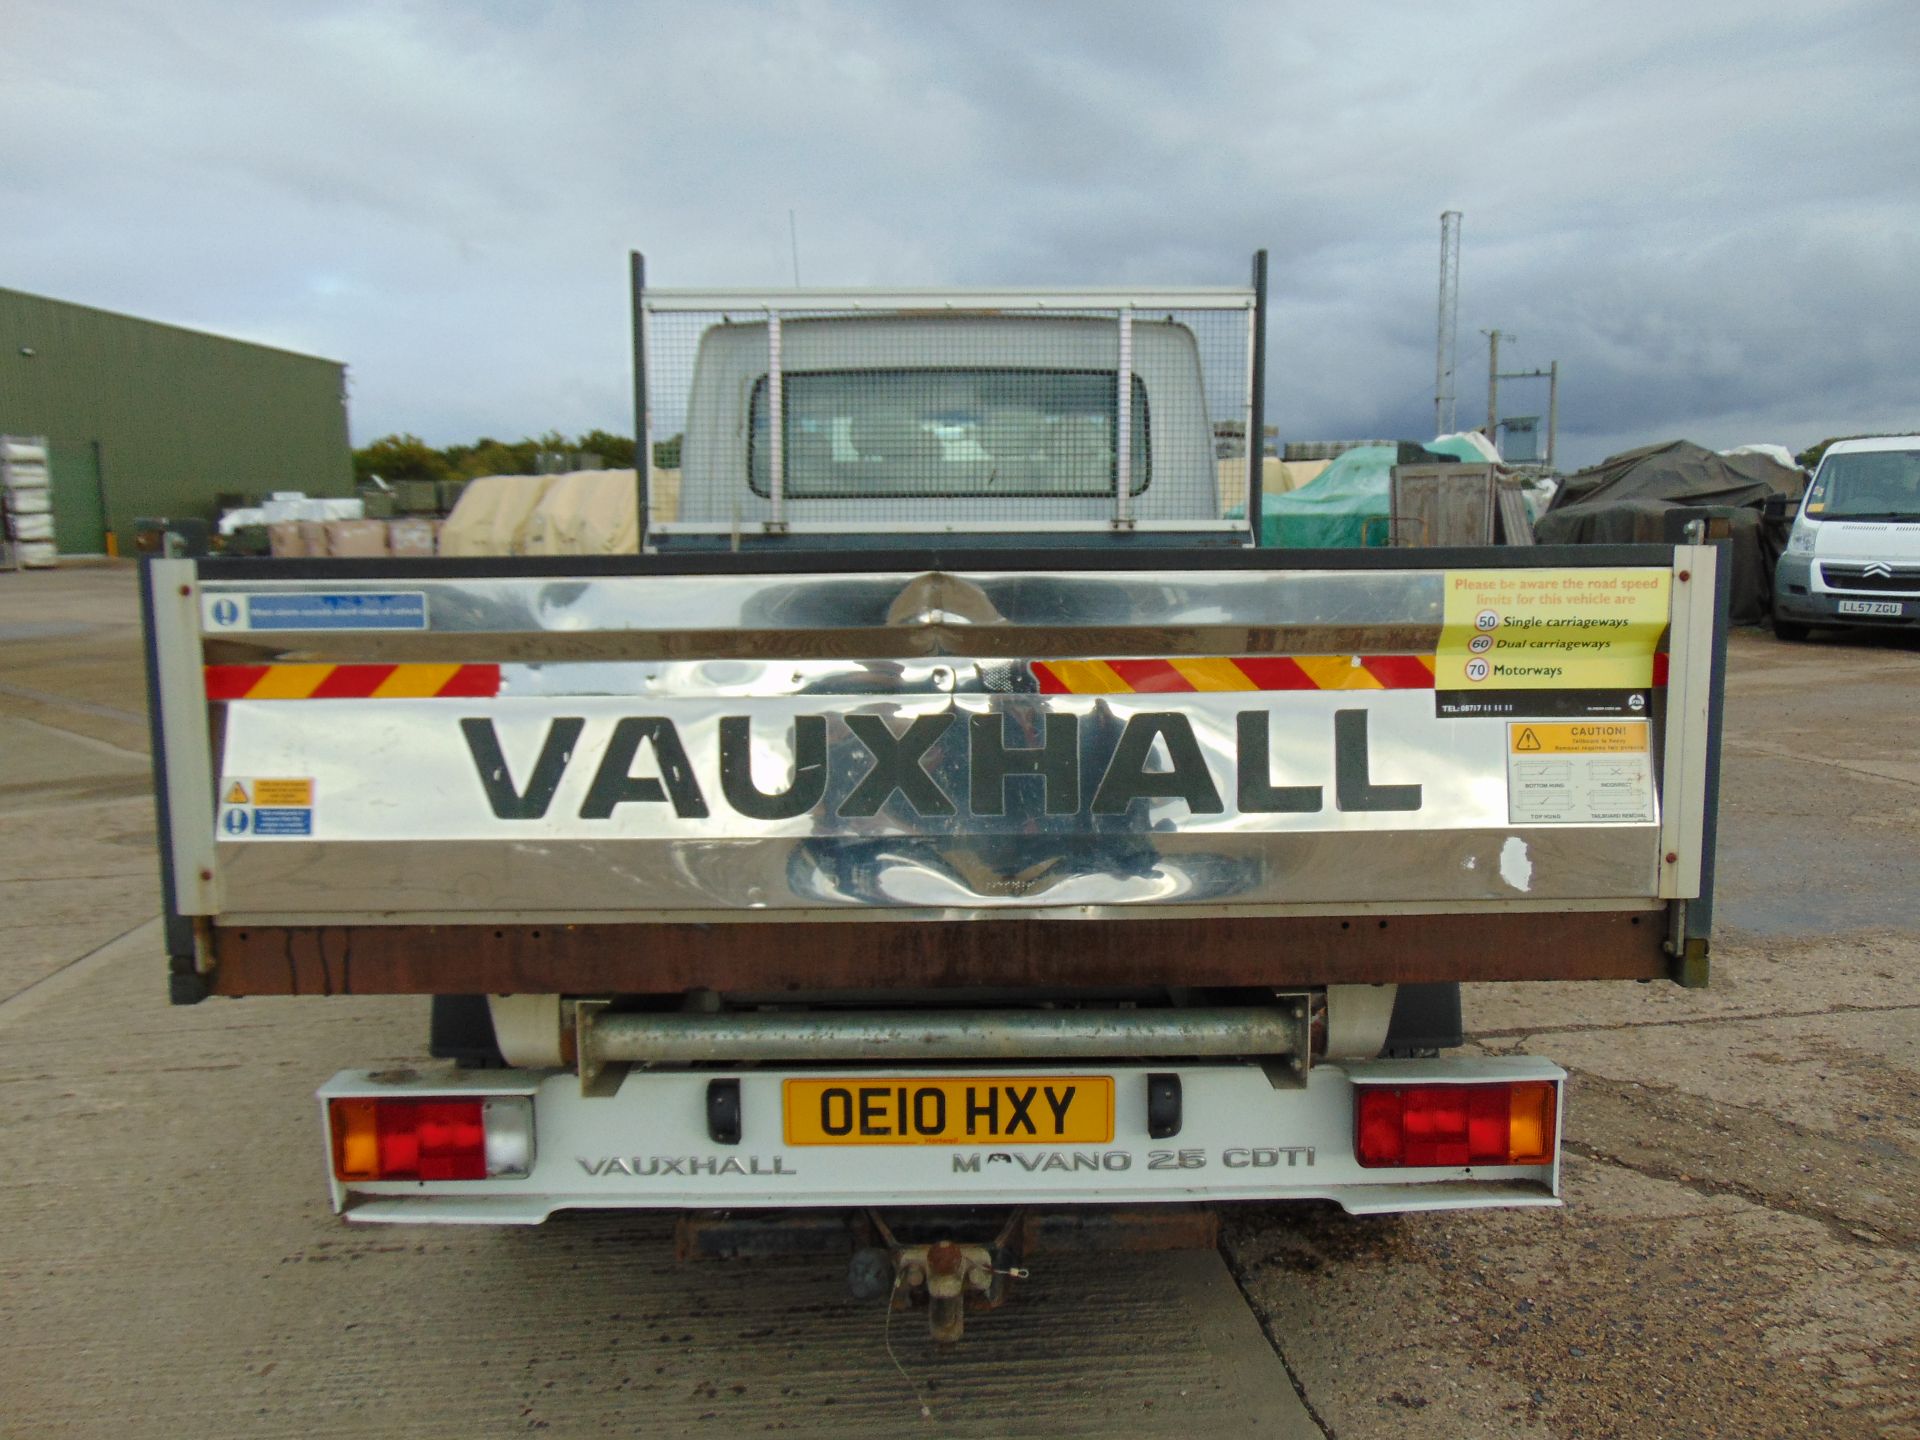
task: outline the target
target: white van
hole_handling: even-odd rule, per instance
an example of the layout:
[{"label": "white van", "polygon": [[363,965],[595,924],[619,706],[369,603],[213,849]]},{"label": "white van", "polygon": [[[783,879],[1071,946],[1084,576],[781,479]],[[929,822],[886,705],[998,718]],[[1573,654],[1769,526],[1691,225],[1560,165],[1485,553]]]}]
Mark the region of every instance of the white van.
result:
[{"label": "white van", "polygon": [[1773,627],[1783,639],[1804,639],[1812,626],[1920,626],[1920,434],[1839,441],[1828,448],[1807,491],[1775,573]]}]

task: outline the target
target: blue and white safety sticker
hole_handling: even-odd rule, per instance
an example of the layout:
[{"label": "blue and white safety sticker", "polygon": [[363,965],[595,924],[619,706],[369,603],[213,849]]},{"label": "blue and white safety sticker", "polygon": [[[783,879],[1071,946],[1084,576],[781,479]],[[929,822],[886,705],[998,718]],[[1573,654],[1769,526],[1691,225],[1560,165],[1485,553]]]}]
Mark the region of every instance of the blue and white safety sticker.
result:
[{"label": "blue and white safety sticker", "polygon": [[429,628],[425,592],[275,592],[266,593],[202,595],[203,629],[210,633],[235,633],[251,631],[349,631],[424,630]]},{"label": "blue and white safety sticker", "polygon": [[217,823],[219,840],[310,838],[314,835],[314,784],[311,778],[255,777],[227,777],[221,781],[220,805]]},{"label": "blue and white safety sticker", "polygon": [[311,836],[313,813],[310,808],[259,807],[253,811],[253,831],[256,836],[266,837],[279,836]]}]

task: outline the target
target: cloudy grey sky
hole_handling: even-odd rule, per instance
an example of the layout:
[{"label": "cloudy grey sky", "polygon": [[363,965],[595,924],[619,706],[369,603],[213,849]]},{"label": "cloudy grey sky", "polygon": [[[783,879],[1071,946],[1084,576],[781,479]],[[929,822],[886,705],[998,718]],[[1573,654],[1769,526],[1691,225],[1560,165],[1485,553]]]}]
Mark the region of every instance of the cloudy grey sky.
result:
[{"label": "cloudy grey sky", "polygon": [[[1315,3],[835,3],[307,3],[303,0],[3,0],[0,93],[0,284],[347,360],[355,443],[400,428],[436,441],[629,424],[624,253],[642,248],[659,284],[788,284],[788,208],[798,210],[802,277],[809,284],[1237,283],[1257,245],[1272,251],[1269,415],[1289,438],[1428,434],[1431,424],[1439,211],[1464,210],[1459,391],[1463,424],[1485,414],[1484,327],[1516,333],[1503,369],[1563,363],[1562,457],[1580,464],[1629,445],[1681,435],[1718,446],[1920,424],[1920,6],[1886,3],[1335,4]],[[1516,386],[1502,410],[1545,407]]]}]

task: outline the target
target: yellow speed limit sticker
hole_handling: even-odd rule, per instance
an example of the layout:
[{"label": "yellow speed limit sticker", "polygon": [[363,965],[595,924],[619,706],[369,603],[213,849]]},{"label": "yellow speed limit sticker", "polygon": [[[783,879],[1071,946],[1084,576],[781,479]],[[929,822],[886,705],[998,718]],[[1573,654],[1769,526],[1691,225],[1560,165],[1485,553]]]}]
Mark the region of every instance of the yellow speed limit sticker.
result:
[{"label": "yellow speed limit sticker", "polygon": [[1595,689],[1644,689],[1652,682],[1655,649],[1668,624],[1671,575],[1667,570],[1647,567],[1586,570],[1525,570],[1451,571],[1444,575],[1443,628],[1436,655],[1435,679],[1438,690]]}]

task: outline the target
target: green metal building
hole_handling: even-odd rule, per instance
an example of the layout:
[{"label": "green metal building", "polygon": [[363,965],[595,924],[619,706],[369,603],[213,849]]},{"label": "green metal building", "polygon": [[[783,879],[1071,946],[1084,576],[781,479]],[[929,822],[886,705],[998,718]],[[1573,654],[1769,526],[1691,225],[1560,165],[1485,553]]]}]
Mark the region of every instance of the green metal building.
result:
[{"label": "green metal building", "polygon": [[215,518],[217,494],[297,490],[312,495],[346,495],[353,489],[343,364],[336,362],[0,288],[0,434],[45,435],[49,440],[56,542],[62,554],[103,554],[111,532],[121,554],[132,554],[134,519],[151,516]]}]

